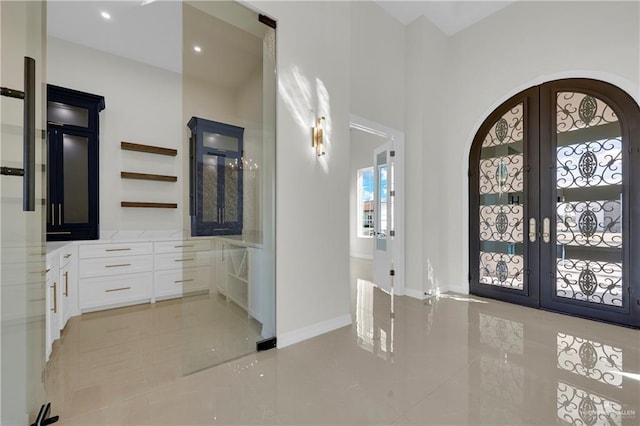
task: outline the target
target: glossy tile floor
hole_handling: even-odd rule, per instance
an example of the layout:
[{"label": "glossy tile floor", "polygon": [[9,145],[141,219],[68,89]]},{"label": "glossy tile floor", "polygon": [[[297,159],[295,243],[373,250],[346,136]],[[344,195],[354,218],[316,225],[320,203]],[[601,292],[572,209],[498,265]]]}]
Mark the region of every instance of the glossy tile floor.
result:
[{"label": "glossy tile floor", "polygon": [[[634,330],[473,297],[448,294],[426,301],[396,296],[394,319],[390,314],[390,297],[367,282],[369,263],[352,260],[353,325],[286,348],[257,353],[186,376],[181,375],[180,337],[170,330],[179,319],[179,302],[165,302],[168,314],[146,306],[96,314],[89,320],[91,326],[83,327],[84,317],[72,323],[56,352],[47,375],[47,388],[56,414],[61,414],[61,424],[159,425],[164,424],[514,424],[640,425],[640,331]],[[138,349],[121,345],[123,338],[108,339],[126,327],[129,338],[139,342]],[[139,318],[140,329],[131,328],[132,321],[123,318]]]}]

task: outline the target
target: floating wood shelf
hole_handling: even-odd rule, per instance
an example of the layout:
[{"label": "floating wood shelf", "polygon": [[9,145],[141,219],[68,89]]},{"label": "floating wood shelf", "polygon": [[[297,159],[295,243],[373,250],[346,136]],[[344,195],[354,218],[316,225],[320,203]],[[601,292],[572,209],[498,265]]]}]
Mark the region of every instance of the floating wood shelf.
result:
[{"label": "floating wood shelf", "polygon": [[135,202],[121,201],[121,207],[147,208],[177,208],[177,203],[168,203],[146,202]]},{"label": "floating wood shelf", "polygon": [[153,181],[176,182],[177,178],[176,176],[149,174],[130,172],[126,172],[122,171],[121,174],[121,178],[126,179],[148,180]]},{"label": "floating wood shelf", "polygon": [[171,156],[177,156],[177,150],[168,148],[146,145],[122,141],[121,144],[121,149],[124,150],[136,151],[141,152],[157,154]]}]

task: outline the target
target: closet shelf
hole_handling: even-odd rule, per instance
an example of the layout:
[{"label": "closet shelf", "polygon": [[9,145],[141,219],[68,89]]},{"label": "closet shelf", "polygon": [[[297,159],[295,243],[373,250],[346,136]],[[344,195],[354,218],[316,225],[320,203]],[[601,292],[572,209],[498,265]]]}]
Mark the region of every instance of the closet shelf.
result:
[{"label": "closet shelf", "polygon": [[177,176],[150,174],[130,172],[126,172],[122,171],[121,176],[122,179],[132,179],[143,180],[156,181],[173,182],[177,182]]},{"label": "closet shelf", "polygon": [[126,150],[142,152],[162,155],[173,156],[177,156],[177,150],[168,148],[139,144],[130,142],[122,141],[121,144],[121,149]]},{"label": "closet shelf", "polygon": [[177,208],[177,203],[168,203],[146,202],[139,202],[121,201],[121,207],[147,208]]}]

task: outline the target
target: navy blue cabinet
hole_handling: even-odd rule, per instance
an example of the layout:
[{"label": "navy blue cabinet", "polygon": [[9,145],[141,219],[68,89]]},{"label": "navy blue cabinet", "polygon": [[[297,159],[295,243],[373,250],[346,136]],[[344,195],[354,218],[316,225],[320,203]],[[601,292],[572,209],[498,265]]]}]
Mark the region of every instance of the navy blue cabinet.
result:
[{"label": "navy blue cabinet", "polygon": [[99,112],[105,108],[104,97],[52,85],[48,85],[47,90],[48,171],[47,178],[47,241],[57,241],[99,239],[99,206],[98,189],[99,177],[98,170]]},{"label": "navy blue cabinet", "polygon": [[231,235],[242,235],[243,219],[243,128],[192,116],[188,124],[191,131],[190,146],[190,196],[191,232],[192,236]]}]

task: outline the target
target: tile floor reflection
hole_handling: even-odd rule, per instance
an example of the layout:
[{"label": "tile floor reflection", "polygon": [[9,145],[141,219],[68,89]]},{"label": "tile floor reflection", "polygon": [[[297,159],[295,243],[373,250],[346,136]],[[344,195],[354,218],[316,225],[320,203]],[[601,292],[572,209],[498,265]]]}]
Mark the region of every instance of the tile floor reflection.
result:
[{"label": "tile floor reflection", "polygon": [[[169,325],[181,315],[170,308],[166,318],[155,317],[143,308],[125,308],[137,320],[124,322],[117,314],[102,313],[85,327],[72,323],[55,355],[48,376],[48,389],[54,392],[54,414],[60,414],[62,424],[158,425],[190,424],[506,424],[640,425],[640,331],[469,296],[445,294],[425,302],[405,297],[395,297],[395,319],[390,316],[390,296],[371,285],[368,262],[353,259],[351,284],[353,325],[283,349],[257,353],[186,376],[180,373],[177,329]],[[127,347],[121,335],[136,339],[138,346]],[[157,323],[168,325],[162,333],[153,331]],[[99,338],[94,334],[99,327],[104,330]]]}]

